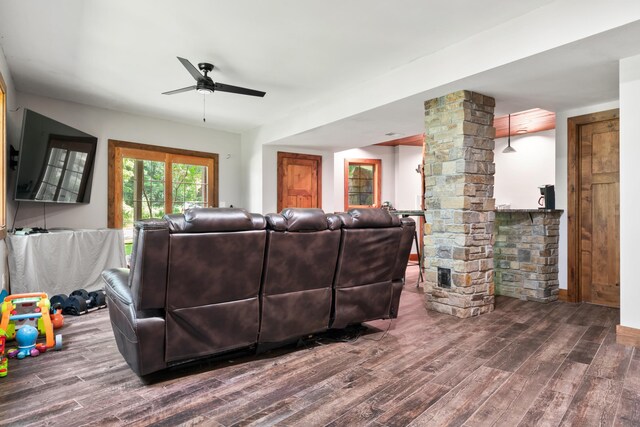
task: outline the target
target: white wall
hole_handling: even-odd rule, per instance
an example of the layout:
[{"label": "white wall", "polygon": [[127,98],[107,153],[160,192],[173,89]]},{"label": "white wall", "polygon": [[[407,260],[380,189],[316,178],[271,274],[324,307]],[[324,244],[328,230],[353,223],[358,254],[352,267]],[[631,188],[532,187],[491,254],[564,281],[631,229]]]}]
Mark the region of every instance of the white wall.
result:
[{"label": "white wall", "polygon": [[[421,174],[415,171],[423,163],[422,152],[423,148],[420,146],[394,146],[395,160],[395,200],[392,205],[400,210],[417,210],[421,209],[421,198],[422,194],[421,183]],[[418,233],[420,233],[419,218],[415,218]],[[412,254],[418,253],[414,242],[411,251]]]},{"label": "white wall", "polygon": [[637,272],[635,265],[638,261],[638,242],[640,242],[640,229],[638,225],[638,212],[640,212],[640,201],[638,187],[640,180],[640,169],[637,164],[640,157],[640,145],[638,141],[640,133],[640,70],[640,55],[620,60],[620,261],[621,285],[620,325],[640,329],[640,289]]},{"label": "white wall", "polygon": [[[11,74],[1,46],[0,47],[0,72],[6,85],[7,93],[6,92],[7,110],[11,111],[17,108],[17,97]],[[7,115],[7,160],[8,158],[8,145],[16,143],[14,142],[19,136],[19,130],[20,122],[14,121],[9,113]]]},{"label": "white wall", "polygon": [[393,204],[395,200],[395,156],[394,147],[382,146],[371,146],[367,147],[347,150],[335,153],[334,158],[334,184],[333,189],[334,211],[344,211],[344,160],[348,158],[369,159],[381,159],[381,178],[382,182],[381,195],[381,202],[389,201]]},{"label": "white wall", "polygon": [[260,209],[255,211],[263,213],[277,212],[277,152],[279,151],[302,154],[318,155],[322,157],[322,209],[326,212],[332,212],[335,210],[334,205],[333,190],[334,184],[334,170],[333,153],[328,151],[321,151],[289,146],[265,145],[262,148],[262,156],[263,160],[262,171],[262,203]]},{"label": "white wall", "polygon": [[421,176],[416,170],[422,163],[422,147],[410,146],[396,146],[394,151],[395,153],[395,200],[393,202],[395,208],[405,210],[413,210],[420,209],[421,205],[421,184],[420,180]]},{"label": "white wall", "polygon": [[240,172],[241,198],[238,205],[251,212],[263,212],[262,206],[263,198],[263,150],[262,145],[255,141],[247,138],[243,135],[241,139],[241,168]]},{"label": "white wall", "polygon": [[501,153],[507,145],[507,138],[500,138],[495,140],[495,172],[494,195],[496,202],[496,206],[504,204],[510,204],[511,208],[518,209],[538,208],[537,202],[540,196],[538,187],[545,184],[555,185],[555,129],[531,134],[511,137],[511,146],[516,149],[516,153]]},{"label": "white wall", "polygon": [[[9,111],[14,110],[17,105],[16,93],[11,74],[1,46],[0,47],[0,73],[6,85],[6,106]],[[16,139],[19,132],[19,125],[15,120],[11,120],[9,112],[6,118],[7,119],[6,128],[6,136],[5,159],[7,159],[6,165],[8,165],[9,153],[9,147]],[[3,241],[0,241],[0,289],[7,289],[9,280],[8,274],[7,255],[6,246]],[[7,220],[9,219],[7,214]]]},{"label": "white wall", "polygon": [[568,236],[567,223],[567,178],[568,174],[567,145],[568,132],[567,123],[568,118],[596,112],[619,108],[618,100],[605,103],[588,106],[556,113],[556,185],[555,189],[556,201],[556,208],[566,210],[561,217],[560,226],[559,257],[559,280],[561,289],[567,289],[567,276],[568,272],[567,263],[568,245],[567,240]]},{"label": "white wall", "polygon": [[304,154],[320,155],[323,159],[322,176],[322,208],[325,212],[344,211],[344,158],[374,158],[382,160],[382,186],[381,193],[382,201],[389,201],[396,207],[407,209],[416,209],[416,197],[420,197],[420,176],[415,172],[415,168],[420,164],[422,157],[422,147],[411,147],[405,146],[395,147],[373,146],[343,151],[336,153],[289,146],[269,145],[263,145],[257,150],[253,146],[251,152],[244,153],[242,158],[249,158],[259,156],[263,159],[258,172],[251,170],[246,177],[249,181],[254,181],[256,177],[262,176],[260,194],[251,194],[245,201],[253,211],[266,213],[277,211],[277,151],[283,151]]},{"label": "white wall", "polygon": [[[219,153],[219,201],[238,205],[241,199],[240,148],[240,135],[187,125],[57,100],[18,92],[20,110],[9,114],[21,120],[24,108],[28,108],[99,138],[94,166],[93,183],[90,203],[86,205],[57,205],[49,203],[46,205],[47,227],[98,228],[107,226],[107,147],[108,139],[114,139],[140,143]],[[43,203],[21,202],[15,226],[43,226]],[[8,219],[9,227],[13,224],[15,204],[12,200],[14,189],[15,171],[9,175],[8,200]]]}]

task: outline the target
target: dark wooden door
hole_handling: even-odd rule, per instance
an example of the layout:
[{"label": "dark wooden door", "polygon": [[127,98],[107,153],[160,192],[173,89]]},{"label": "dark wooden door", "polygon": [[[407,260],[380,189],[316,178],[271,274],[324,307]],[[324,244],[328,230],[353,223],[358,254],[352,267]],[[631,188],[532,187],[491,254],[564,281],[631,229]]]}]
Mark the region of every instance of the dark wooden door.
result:
[{"label": "dark wooden door", "polygon": [[282,152],[278,152],[278,177],[277,206],[278,212],[285,208],[295,207],[302,208],[321,208],[321,180],[322,160],[321,156]]},{"label": "dark wooden door", "polygon": [[619,118],[581,125],[579,129],[579,172],[580,186],[579,218],[580,230],[579,242],[580,272],[579,277],[581,301],[608,306],[619,307],[620,295],[619,213],[620,209],[619,184]]}]

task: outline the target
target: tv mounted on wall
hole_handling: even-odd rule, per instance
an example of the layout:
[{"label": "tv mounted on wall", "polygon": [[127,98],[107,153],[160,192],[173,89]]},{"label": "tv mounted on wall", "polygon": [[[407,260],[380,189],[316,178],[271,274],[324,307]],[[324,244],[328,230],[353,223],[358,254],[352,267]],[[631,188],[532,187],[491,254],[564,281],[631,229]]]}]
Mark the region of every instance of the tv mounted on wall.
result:
[{"label": "tv mounted on wall", "polygon": [[97,138],[28,109],[24,113],[19,161],[14,197],[15,201],[29,201],[63,203],[89,203],[91,194],[92,172],[97,142]]}]

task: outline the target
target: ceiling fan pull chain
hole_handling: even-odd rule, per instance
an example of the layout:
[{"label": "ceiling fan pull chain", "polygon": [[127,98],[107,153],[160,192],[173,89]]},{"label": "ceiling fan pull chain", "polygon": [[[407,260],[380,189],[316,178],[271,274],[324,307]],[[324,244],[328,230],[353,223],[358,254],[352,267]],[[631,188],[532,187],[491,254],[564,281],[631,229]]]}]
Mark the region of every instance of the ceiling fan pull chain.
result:
[{"label": "ceiling fan pull chain", "polygon": [[207,95],[203,94],[203,122],[206,122],[206,96]]}]

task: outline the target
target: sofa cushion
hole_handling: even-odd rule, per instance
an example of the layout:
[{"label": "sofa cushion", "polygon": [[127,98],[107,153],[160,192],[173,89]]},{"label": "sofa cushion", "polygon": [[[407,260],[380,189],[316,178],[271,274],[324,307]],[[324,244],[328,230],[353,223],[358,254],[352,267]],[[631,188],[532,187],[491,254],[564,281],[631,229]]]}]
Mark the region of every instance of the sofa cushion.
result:
[{"label": "sofa cushion", "polygon": [[251,231],[189,234],[191,233],[171,234],[170,241],[169,267],[167,285],[166,305],[168,310],[246,299],[258,296],[260,288],[266,239],[266,231],[255,230]]},{"label": "sofa cushion", "polygon": [[330,229],[335,229],[335,220],[329,219],[322,209],[312,208],[286,208],[279,214],[270,214],[266,215],[267,225],[269,229],[278,231],[305,232],[320,231]]},{"label": "sofa cushion", "polygon": [[397,215],[393,214],[386,210],[375,208],[366,208],[362,209],[357,208],[351,209],[346,213],[340,214],[339,216],[342,221],[342,228],[379,228],[400,226],[400,219]]},{"label": "sofa cushion", "polygon": [[187,209],[184,214],[177,214],[165,215],[164,219],[169,222],[169,229],[171,233],[203,233],[210,232],[233,231],[261,230],[266,228],[266,223],[264,219],[261,215],[251,214],[243,209],[229,208],[196,208],[192,209]]}]

